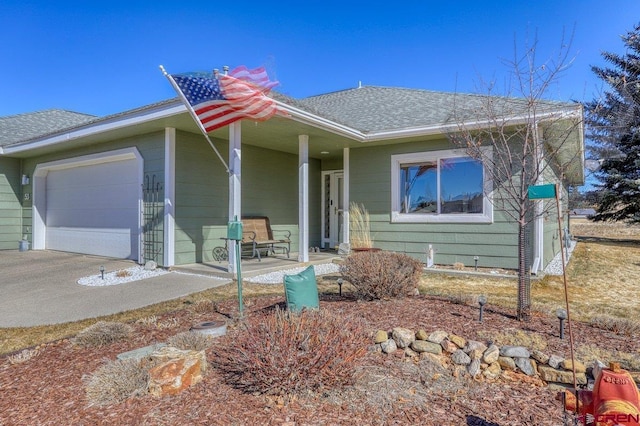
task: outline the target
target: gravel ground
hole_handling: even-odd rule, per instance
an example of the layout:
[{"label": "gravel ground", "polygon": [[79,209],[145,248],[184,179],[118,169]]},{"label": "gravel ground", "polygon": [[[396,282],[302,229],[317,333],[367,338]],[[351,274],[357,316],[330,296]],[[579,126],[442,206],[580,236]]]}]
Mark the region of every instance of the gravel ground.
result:
[{"label": "gravel ground", "polygon": [[[126,269],[105,273],[103,279],[101,274],[84,277],[78,280],[78,284],[88,286],[108,286],[121,284],[145,279],[170,273],[175,274],[199,276],[200,277],[205,277],[204,275],[173,271],[170,272],[160,268],[157,268],[153,270],[145,270],[143,266],[136,266]],[[221,280],[225,280],[227,279],[206,275],[207,278]]]},{"label": "gravel ground", "polygon": [[[307,268],[305,267],[300,267],[291,269],[280,271],[265,274],[245,279],[243,280],[252,283],[273,284],[283,284],[283,279],[285,274],[289,275],[298,273]],[[339,272],[339,265],[331,263],[326,264],[314,265],[314,269],[316,276]]]},{"label": "gravel ground", "polygon": [[[544,271],[545,274],[552,275],[563,275],[562,260],[562,253],[559,252],[554,258],[547,266]],[[573,251],[576,246],[576,241],[570,241],[570,246],[565,253],[565,266],[570,261],[571,255]]]}]

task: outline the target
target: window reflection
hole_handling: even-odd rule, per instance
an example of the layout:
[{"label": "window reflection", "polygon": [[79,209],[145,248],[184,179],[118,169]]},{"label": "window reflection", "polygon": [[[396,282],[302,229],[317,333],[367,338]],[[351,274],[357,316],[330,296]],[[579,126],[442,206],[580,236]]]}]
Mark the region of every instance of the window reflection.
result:
[{"label": "window reflection", "polygon": [[[483,213],[483,169],[481,163],[469,157],[455,157],[451,158],[442,158],[437,161],[427,161],[418,163],[400,164],[401,182],[401,213],[438,214],[462,214]],[[440,187],[438,192],[438,172],[440,176]]]}]

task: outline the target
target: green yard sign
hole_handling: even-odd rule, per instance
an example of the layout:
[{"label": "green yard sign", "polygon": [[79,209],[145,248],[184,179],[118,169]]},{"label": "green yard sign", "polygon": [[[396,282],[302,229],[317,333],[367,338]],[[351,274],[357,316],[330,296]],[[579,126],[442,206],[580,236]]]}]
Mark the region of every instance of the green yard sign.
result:
[{"label": "green yard sign", "polygon": [[556,184],[546,184],[544,185],[534,185],[528,187],[528,199],[539,199],[556,198]]}]

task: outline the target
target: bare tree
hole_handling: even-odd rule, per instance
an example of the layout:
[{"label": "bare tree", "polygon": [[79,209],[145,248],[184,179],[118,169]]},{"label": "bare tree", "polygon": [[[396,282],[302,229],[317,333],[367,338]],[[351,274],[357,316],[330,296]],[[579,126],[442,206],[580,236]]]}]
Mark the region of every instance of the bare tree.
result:
[{"label": "bare tree", "polygon": [[[511,72],[505,92],[499,96],[494,95],[494,84],[484,84],[485,94],[477,95],[461,95],[457,97],[454,115],[457,129],[449,135],[451,142],[464,148],[469,156],[483,163],[487,177],[493,181],[491,193],[487,195],[495,207],[518,225],[518,293],[517,316],[519,320],[529,320],[531,306],[530,287],[531,263],[527,248],[527,227],[552,207],[552,203],[534,202],[528,199],[528,187],[535,184],[555,182],[558,177],[562,182],[570,175],[582,176],[582,108],[578,103],[556,102],[547,100],[548,93],[573,60],[569,56],[569,44],[563,43],[557,55],[539,65],[536,56],[537,39],[521,54],[514,48],[514,59],[505,62]],[[569,143],[575,143],[577,137],[578,143],[577,148],[569,149]]]}]

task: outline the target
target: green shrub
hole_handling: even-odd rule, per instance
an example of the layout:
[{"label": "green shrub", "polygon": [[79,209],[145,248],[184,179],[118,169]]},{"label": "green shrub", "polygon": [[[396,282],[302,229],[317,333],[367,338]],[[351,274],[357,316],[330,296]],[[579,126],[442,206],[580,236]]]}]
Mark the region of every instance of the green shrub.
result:
[{"label": "green shrub", "polygon": [[85,385],[87,398],[90,406],[97,405],[101,406],[105,405],[109,405],[121,402],[131,397],[144,395],[147,391],[148,381],[148,371],[140,367],[139,362],[134,359],[110,361],[99,368],[91,375],[82,377]]},{"label": "green shrub", "polygon": [[182,332],[170,337],[167,341],[167,345],[183,350],[188,350],[199,351],[208,349],[213,343],[213,338],[207,334],[191,331]]},{"label": "green shrub", "polygon": [[344,279],[352,284],[356,289],[356,294],[359,298],[366,299],[400,298],[409,294],[417,288],[422,272],[423,267],[422,263],[404,254],[380,251],[375,252],[357,252],[348,256],[340,269]]},{"label": "green shrub", "polygon": [[100,321],[83,330],[73,339],[73,343],[79,346],[90,347],[95,347],[107,345],[122,339],[129,337],[133,330],[133,329],[130,325],[118,322],[110,322]]},{"label": "green shrub", "polygon": [[356,361],[365,354],[368,340],[363,323],[359,320],[336,315],[322,310],[304,310],[299,313],[283,311],[278,308],[266,317],[252,317],[250,322],[225,338],[225,344],[216,345],[211,364],[220,371],[228,384],[249,393],[290,396],[310,391],[335,388],[352,383]]}]

